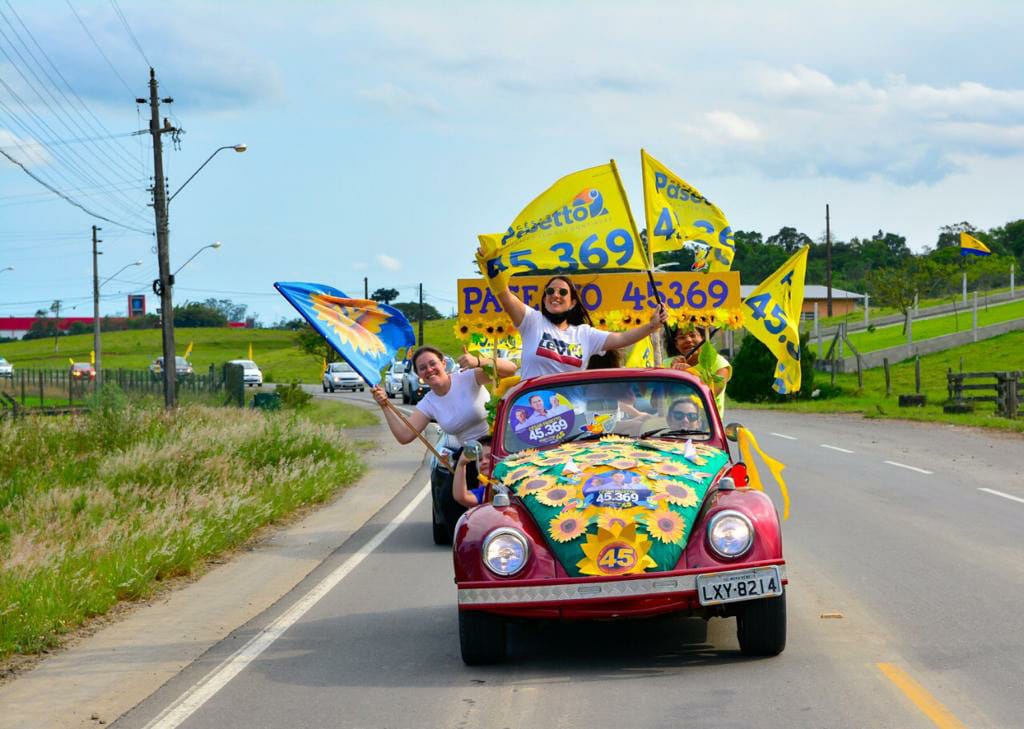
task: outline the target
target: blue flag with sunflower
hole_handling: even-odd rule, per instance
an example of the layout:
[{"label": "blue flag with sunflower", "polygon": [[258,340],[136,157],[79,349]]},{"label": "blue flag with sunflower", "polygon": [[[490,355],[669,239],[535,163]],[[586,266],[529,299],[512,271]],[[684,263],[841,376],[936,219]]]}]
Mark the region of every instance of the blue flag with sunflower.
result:
[{"label": "blue flag with sunflower", "polygon": [[370,386],[381,383],[381,370],[390,363],[399,349],[411,346],[416,342],[412,327],[399,310],[372,300],[351,298],[338,289],[322,284],[299,282],[277,282],[273,285],[308,322]]}]

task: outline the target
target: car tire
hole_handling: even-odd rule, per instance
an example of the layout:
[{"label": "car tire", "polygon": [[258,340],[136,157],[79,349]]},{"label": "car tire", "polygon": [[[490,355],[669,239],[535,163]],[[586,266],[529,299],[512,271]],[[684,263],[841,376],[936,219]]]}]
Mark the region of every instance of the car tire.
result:
[{"label": "car tire", "polygon": [[474,666],[503,662],[506,655],[506,622],[503,617],[480,611],[459,610],[459,634],[462,661],[467,665]]},{"label": "car tire", "polygon": [[329,386],[329,392],[333,394],[335,392],[335,388],[333,386]]},{"label": "car tire", "polygon": [[780,597],[753,600],[741,606],[737,614],[737,636],[741,651],[744,655],[759,656],[774,656],[782,652],[786,644],[787,623],[786,610],[786,597],[784,592]]},{"label": "car tire", "polygon": [[327,386],[322,383],[323,391],[325,393],[327,393],[328,389]]},{"label": "car tire", "polygon": [[359,389],[360,392],[364,392],[365,391],[365,387],[361,386]]},{"label": "car tire", "polygon": [[406,392],[403,387],[402,396],[402,403],[406,405],[410,404],[409,403],[409,399],[408,396]]}]

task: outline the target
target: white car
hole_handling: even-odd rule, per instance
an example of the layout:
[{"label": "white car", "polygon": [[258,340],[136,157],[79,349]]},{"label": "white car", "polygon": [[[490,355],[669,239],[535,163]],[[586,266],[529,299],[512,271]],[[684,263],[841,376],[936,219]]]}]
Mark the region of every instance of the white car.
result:
[{"label": "white car", "polygon": [[365,383],[359,374],[355,372],[347,362],[335,362],[329,364],[327,369],[324,373],[322,380],[323,392],[333,392],[337,390],[365,390]]},{"label": "white car", "polygon": [[8,361],[4,358],[0,356],[0,377],[5,378],[13,378],[13,364]]},{"label": "white car", "polygon": [[241,359],[237,360],[232,360],[228,363],[243,366],[243,381],[246,386],[255,386],[262,387],[263,383],[263,376],[262,372],[256,364],[250,360]]},{"label": "white car", "polygon": [[389,398],[393,398],[402,393],[402,380],[406,365],[405,361],[397,360],[392,362],[388,369],[386,370],[383,383],[385,391]]}]

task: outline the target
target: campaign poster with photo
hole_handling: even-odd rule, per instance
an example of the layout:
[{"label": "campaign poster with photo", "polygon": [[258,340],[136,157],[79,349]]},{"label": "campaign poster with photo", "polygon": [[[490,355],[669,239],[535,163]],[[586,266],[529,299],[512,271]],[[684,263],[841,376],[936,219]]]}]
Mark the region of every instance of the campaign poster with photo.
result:
[{"label": "campaign poster with photo", "polygon": [[544,446],[559,443],[571,432],[575,419],[575,415],[571,403],[565,396],[553,391],[541,390],[525,394],[516,400],[510,409],[508,426],[521,441],[532,447]]},{"label": "campaign poster with photo", "polygon": [[593,505],[601,507],[626,508],[637,506],[653,509],[653,504],[649,501],[652,491],[641,475],[637,472],[626,470],[615,470],[591,476],[584,484],[583,491],[586,506]]}]

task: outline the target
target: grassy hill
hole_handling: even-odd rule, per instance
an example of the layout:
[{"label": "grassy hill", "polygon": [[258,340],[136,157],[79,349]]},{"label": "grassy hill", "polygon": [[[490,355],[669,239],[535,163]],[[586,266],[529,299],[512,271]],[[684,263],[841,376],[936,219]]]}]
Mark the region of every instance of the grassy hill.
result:
[{"label": "grassy hill", "polygon": [[[296,379],[308,383],[319,383],[322,363],[299,350],[294,342],[295,333],[287,330],[265,329],[197,328],[175,328],[175,337],[178,353],[183,354],[191,342],[194,346],[189,358],[197,371],[204,372],[212,364],[219,365],[231,359],[246,358],[251,343],[254,359],[263,370],[267,381],[287,382]],[[88,361],[93,345],[93,334],[59,337],[56,353],[53,339],[0,343],[0,354],[19,368],[63,369],[69,365],[69,358],[75,361]],[[161,333],[159,329],[103,333],[102,340],[104,369],[145,369],[154,359],[162,354]],[[461,353],[461,345],[454,336],[452,320],[425,321],[424,336],[426,342],[449,354]]]}]

